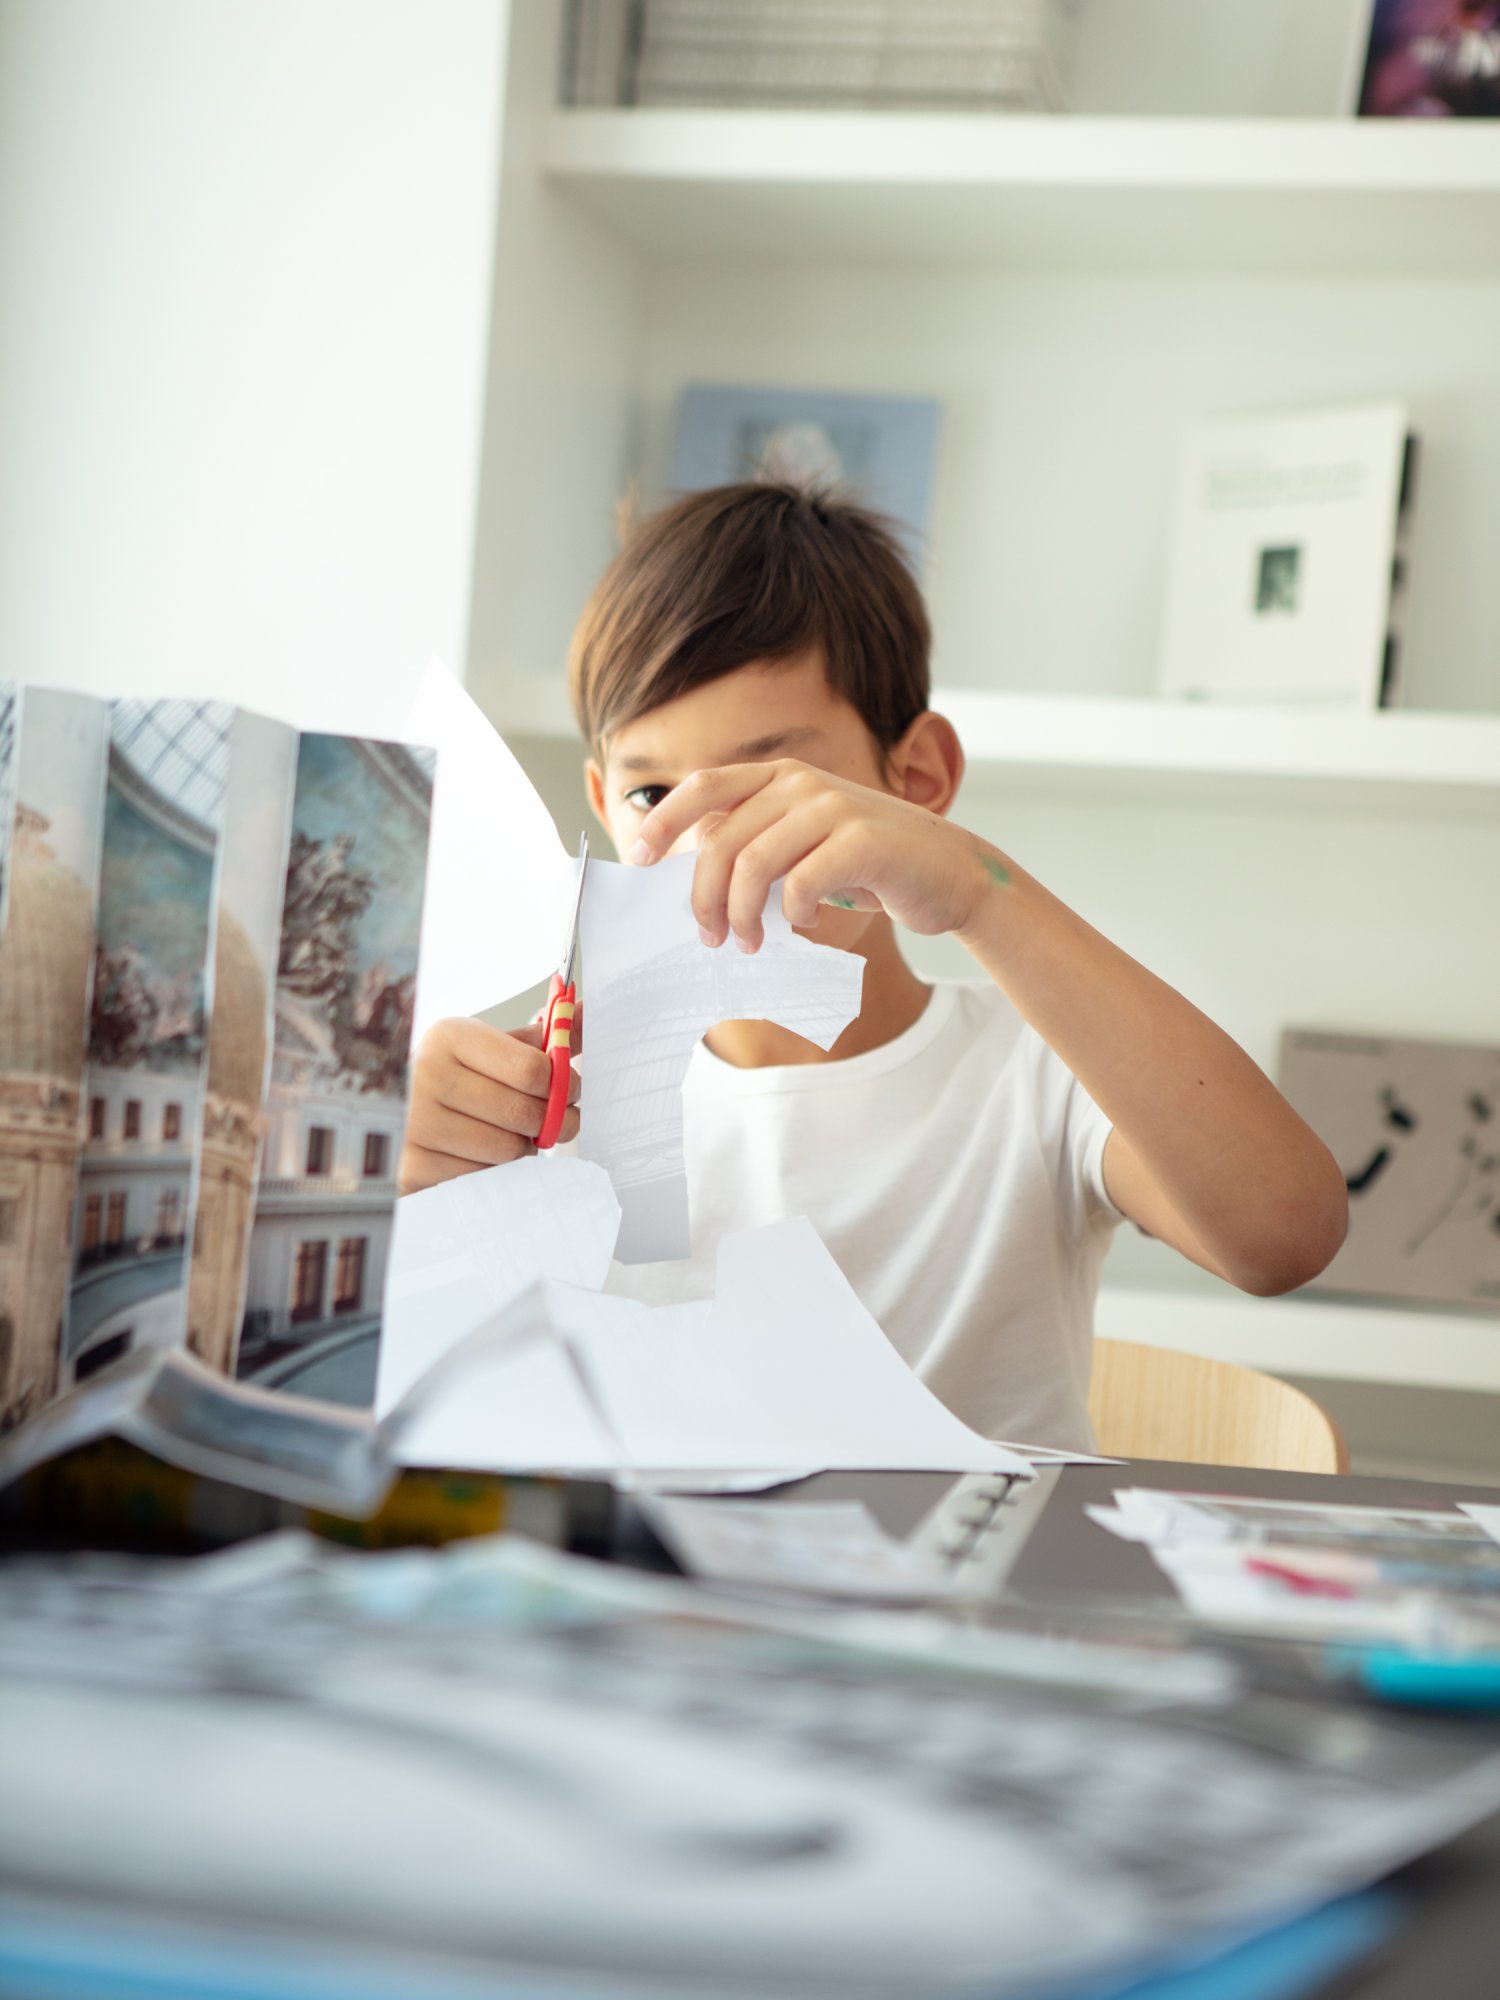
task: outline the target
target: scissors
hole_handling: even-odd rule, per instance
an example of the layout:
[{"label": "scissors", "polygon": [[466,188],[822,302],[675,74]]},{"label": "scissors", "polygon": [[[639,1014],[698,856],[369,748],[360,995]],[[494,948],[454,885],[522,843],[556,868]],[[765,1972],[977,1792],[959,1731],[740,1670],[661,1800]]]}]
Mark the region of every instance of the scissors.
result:
[{"label": "scissors", "polygon": [[572,1063],[572,1034],[576,1005],[575,964],[583,892],[589,855],[586,831],[580,838],[576,887],[562,961],[551,982],[544,1022],[543,1046],[550,1064],[550,1079],[545,1115],[536,1143],[539,1151],[555,1146],[566,1114]]}]

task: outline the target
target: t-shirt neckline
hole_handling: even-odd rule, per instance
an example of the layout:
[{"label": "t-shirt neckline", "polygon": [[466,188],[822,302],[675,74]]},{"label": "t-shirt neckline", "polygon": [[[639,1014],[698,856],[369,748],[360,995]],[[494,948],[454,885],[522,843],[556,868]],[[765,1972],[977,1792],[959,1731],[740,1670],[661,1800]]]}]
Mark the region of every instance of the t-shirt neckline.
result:
[{"label": "t-shirt neckline", "polygon": [[932,984],[924,1010],[910,1026],[885,1044],[852,1057],[823,1062],[746,1068],[733,1065],[716,1056],[701,1042],[693,1051],[692,1066],[694,1081],[719,1091],[742,1094],[767,1094],[823,1089],[864,1082],[897,1069],[922,1054],[950,1024],[956,1007],[956,989],[951,983]]}]

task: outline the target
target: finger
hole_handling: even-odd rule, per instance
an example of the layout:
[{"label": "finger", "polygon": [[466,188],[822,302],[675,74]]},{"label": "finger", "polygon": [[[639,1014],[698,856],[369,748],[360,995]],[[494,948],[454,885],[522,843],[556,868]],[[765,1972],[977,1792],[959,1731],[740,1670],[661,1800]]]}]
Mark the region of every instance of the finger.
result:
[{"label": "finger", "polygon": [[[538,1049],[545,1049],[545,1008],[535,1021],[523,1027],[510,1031],[514,1038]],[[583,1037],[583,1007],[580,999],[575,1005],[570,1042],[571,1055],[577,1057],[582,1053]],[[569,1102],[578,1101],[580,1085],[579,1072],[575,1069],[570,1071]]]},{"label": "finger", "polygon": [[537,1138],[544,1122],[548,1098],[519,1091],[456,1067],[435,1099],[435,1109],[456,1112],[527,1138]]},{"label": "finger", "polygon": [[847,910],[881,911],[883,907],[876,893],[864,886],[850,886],[860,873],[855,847],[846,830],[839,830],[785,871],[782,898],[783,913],[795,928],[810,928],[815,922],[820,905]]},{"label": "finger", "polygon": [[534,1151],[534,1138],[541,1128],[541,1114],[546,1107],[539,1105],[532,1132],[505,1126],[442,1104],[427,1105],[411,1133],[411,1143],[428,1150],[445,1153],[479,1166],[503,1164]]},{"label": "finger", "polygon": [[530,1095],[545,1095],[551,1071],[540,1046],[540,1035],[529,1030],[503,1031],[477,1019],[461,1018],[444,1022],[424,1042],[417,1058],[419,1064],[433,1064],[433,1073],[441,1082],[454,1064]]},{"label": "finger", "polygon": [[830,837],[827,813],[808,812],[781,819],[747,845],[737,857],[728,889],[726,920],[738,946],[748,952],[757,951],[764,940],[764,910],[773,884],[818,849]]},{"label": "finger", "polygon": [[730,884],[742,852],[786,815],[786,799],[776,788],[766,788],[728,814],[717,817],[701,834],[691,893],[692,906],[704,943],[716,946],[723,942],[729,928],[727,912]]},{"label": "finger", "polygon": [[774,762],[723,766],[695,772],[683,780],[641,821],[636,842],[625,858],[635,865],[647,865],[665,855],[707,812],[731,812],[773,781],[781,767]]}]

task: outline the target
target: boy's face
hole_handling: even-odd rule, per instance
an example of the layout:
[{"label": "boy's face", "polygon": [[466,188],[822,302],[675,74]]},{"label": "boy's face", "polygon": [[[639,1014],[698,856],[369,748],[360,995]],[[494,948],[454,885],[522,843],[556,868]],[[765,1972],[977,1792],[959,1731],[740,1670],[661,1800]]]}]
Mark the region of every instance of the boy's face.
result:
[{"label": "boy's face", "polygon": [[[788,757],[875,790],[892,791],[884,758],[861,715],[828,684],[821,652],[814,650],[787,661],[748,664],[672,700],[619,728],[608,742],[603,761],[590,759],[586,771],[590,802],[621,856],[630,852],[641,820],[671,789],[696,770]],[[817,932],[818,941],[852,948],[872,920],[867,913],[821,910]],[[697,824],[672,851],[696,848],[707,821]]]}]

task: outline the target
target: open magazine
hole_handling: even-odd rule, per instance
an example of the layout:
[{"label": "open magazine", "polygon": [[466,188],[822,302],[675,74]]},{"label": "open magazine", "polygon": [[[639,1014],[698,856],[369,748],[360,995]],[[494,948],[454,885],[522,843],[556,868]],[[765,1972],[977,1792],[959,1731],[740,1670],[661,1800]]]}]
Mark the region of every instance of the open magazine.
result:
[{"label": "open magazine", "polygon": [[137,1353],[184,1349],[217,1373],[308,1396],[367,1401],[373,1382],[404,1120],[434,763],[431,752],[363,737],[308,733],[213,701],[115,700],[5,683],[0,697],[0,1433],[36,1420],[54,1399]]}]

